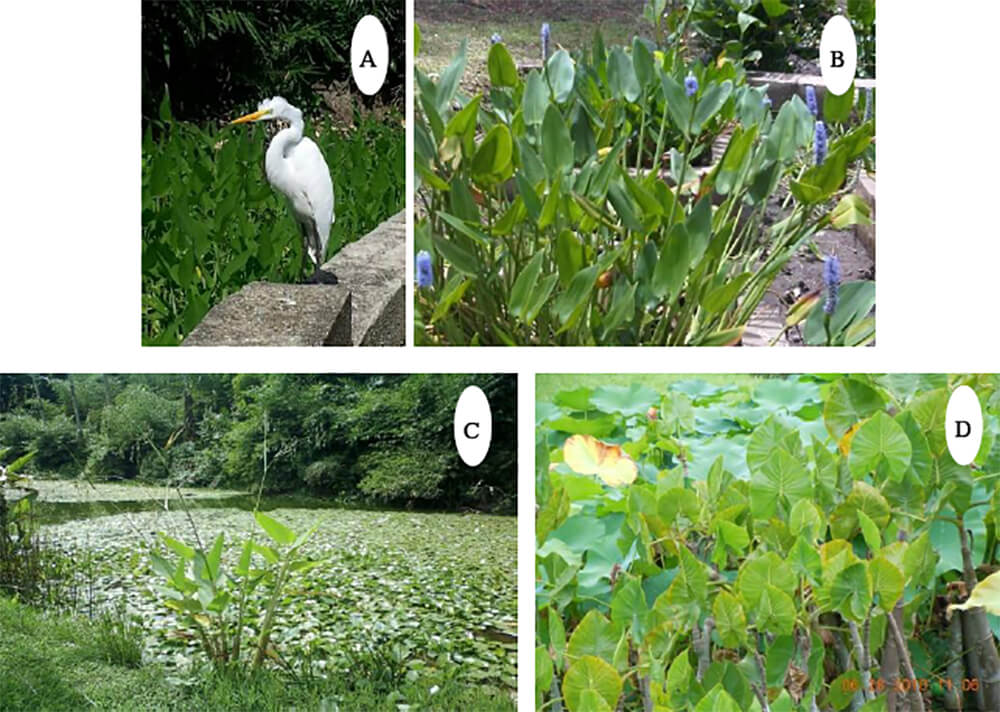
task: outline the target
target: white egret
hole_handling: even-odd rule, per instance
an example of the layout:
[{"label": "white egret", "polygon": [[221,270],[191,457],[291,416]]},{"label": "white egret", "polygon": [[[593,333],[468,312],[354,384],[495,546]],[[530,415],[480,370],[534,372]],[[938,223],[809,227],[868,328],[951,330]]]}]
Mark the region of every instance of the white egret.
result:
[{"label": "white egret", "polygon": [[268,180],[275,190],[284,195],[302,233],[304,256],[311,261],[314,271],[310,281],[336,283],[336,276],[319,269],[324,259],[331,225],[334,221],[334,192],[329,168],[317,144],[309,138],[303,136],[304,125],[301,111],[287,102],[284,98],[278,96],[260,102],[258,110],[234,120],[231,124],[281,119],[289,122],[290,126],[278,132],[270,142],[265,158],[265,167]]}]

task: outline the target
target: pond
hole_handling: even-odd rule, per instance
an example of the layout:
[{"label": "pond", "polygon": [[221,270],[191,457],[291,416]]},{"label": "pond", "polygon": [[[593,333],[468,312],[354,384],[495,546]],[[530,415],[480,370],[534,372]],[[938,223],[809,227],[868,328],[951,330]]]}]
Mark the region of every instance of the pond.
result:
[{"label": "pond", "polygon": [[[327,500],[302,497],[263,497],[260,508],[296,531],[319,527],[302,552],[324,563],[292,578],[287,586],[272,639],[281,655],[298,667],[347,672],[347,652],[370,648],[395,649],[413,674],[447,661],[456,664],[467,682],[516,689],[516,518],[475,514],[351,510],[332,507]],[[234,541],[242,541],[254,528],[251,511],[255,498],[239,492],[185,489],[183,503],[171,489],[105,484],[83,487],[75,484],[38,482],[37,512],[42,521],[42,536],[74,560],[78,612],[92,615],[102,610],[123,608],[140,619],[146,632],[144,659],[159,662],[180,673],[202,659],[198,644],[163,604],[157,587],[163,583],[150,567],[147,553],[151,546],[162,553],[158,532],[186,542],[210,542],[222,532],[228,545],[222,561],[231,566],[239,553]],[[257,528],[257,541],[265,539]]]}]

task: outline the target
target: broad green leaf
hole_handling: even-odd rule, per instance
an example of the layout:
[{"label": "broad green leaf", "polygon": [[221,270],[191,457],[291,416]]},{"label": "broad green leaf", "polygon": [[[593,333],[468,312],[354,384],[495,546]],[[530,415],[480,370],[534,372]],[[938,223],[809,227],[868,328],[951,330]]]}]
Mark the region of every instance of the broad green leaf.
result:
[{"label": "broad green leaf", "polygon": [[526,310],[532,291],[537,285],[541,270],[543,261],[546,256],[545,252],[539,251],[535,255],[521,271],[516,278],[512,288],[509,305],[510,312],[514,317],[524,320]]},{"label": "broad green leaf", "polygon": [[574,154],[572,141],[567,127],[560,111],[555,105],[550,105],[546,111],[542,126],[542,159],[551,176],[562,173],[572,166]]},{"label": "broad green leaf", "polygon": [[488,71],[492,85],[499,87],[513,87],[517,85],[519,80],[517,69],[509,53],[503,43],[494,43],[490,49],[487,61]]},{"label": "broad green leaf", "polygon": [[760,519],[767,519],[776,513],[779,504],[787,508],[791,507],[798,500],[812,496],[813,487],[811,476],[799,460],[783,449],[778,449],[755,471],[750,472],[750,488],[751,510],[754,517]]},{"label": "broad green leaf", "polygon": [[567,646],[566,653],[572,660],[586,656],[594,656],[610,662],[613,658],[620,635],[620,629],[599,612],[595,610],[590,610],[576,627],[570,637]]},{"label": "broad green leaf", "polygon": [[622,691],[622,681],[616,670],[607,662],[594,656],[584,656],[571,665],[564,676],[562,687],[563,696],[568,712],[583,712],[596,709],[593,701],[588,701],[589,697],[595,694],[607,705],[608,709],[614,709]]},{"label": "broad green leaf", "polygon": [[850,704],[857,691],[862,690],[862,682],[860,674],[855,670],[850,670],[840,675],[830,683],[829,690],[829,696],[831,704],[833,704],[835,710],[843,710]]},{"label": "broad green leaf", "polygon": [[551,685],[553,677],[553,666],[552,661],[545,646],[537,646],[535,653],[535,684],[536,696],[547,693]]},{"label": "broad green leaf", "polygon": [[575,318],[571,322],[571,317],[576,317],[579,309],[587,302],[593,291],[598,272],[598,265],[592,265],[581,270],[573,277],[567,290],[560,295],[555,304],[555,311],[559,319],[566,327],[575,322]]},{"label": "broad green leaf", "polygon": [[909,467],[912,448],[909,439],[901,426],[886,413],[880,411],[866,421],[852,438],[849,464],[852,475],[856,478],[861,478],[873,471],[886,476],[898,482]]},{"label": "broad green leaf", "polygon": [[730,648],[737,648],[746,640],[747,624],[745,613],[738,599],[727,591],[722,591],[714,598],[712,610],[716,625],[716,629],[723,646]]},{"label": "broad green leaf", "polygon": [[767,648],[766,657],[766,663],[767,687],[779,687],[783,686],[789,664],[795,655],[795,638],[790,635],[783,635],[775,638]]},{"label": "broad green leaf", "polygon": [[872,225],[870,206],[858,195],[853,193],[843,197],[829,215],[832,226],[837,229],[843,229],[855,225]]},{"label": "broad green leaf", "polygon": [[829,592],[831,607],[846,618],[860,623],[866,618],[872,602],[872,584],[865,562],[858,562],[845,568],[838,573],[831,584]]},{"label": "broad green leaf", "polygon": [[511,164],[513,148],[511,133],[505,124],[498,124],[488,132],[479,146],[471,161],[471,168],[473,175],[480,179],[495,178],[501,177]]},{"label": "broad green leaf", "polygon": [[524,122],[529,125],[537,125],[541,124],[545,116],[550,100],[542,75],[533,69],[528,75],[525,85],[522,107]]},{"label": "broad green leaf", "polygon": [[733,85],[731,81],[726,80],[721,83],[713,84],[700,98],[696,105],[694,117],[692,124],[692,132],[697,135],[702,129],[722,108],[733,92]]},{"label": "broad green leaf", "polygon": [[546,76],[555,98],[556,102],[561,104],[567,101],[572,92],[575,80],[575,63],[567,51],[562,49],[555,52],[548,60],[546,64]]},{"label": "broad green leaf", "polygon": [[828,91],[824,95],[822,108],[825,121],[832,123],[843,123],[848,119],[854,106],[855,92],[855,86],[853,82],[847,91],[840,95],[835,95]]},{"label": "broad green leaf", "polygon": [[796,611],[792,597],[773,585],[768,584],[761,594],[755,611],[756,627],[760,630],[780,635],[790,635],[794,629]]},{"label": "broad green leaf", "polygon": [[776,587],[782,592],[790,596],[797,589],[798,582],[795,575],[777,553],[770,551],[762,556],[744,563],[741,569],[738,579],[738,587],[744,603],[748,609],[752,610],[757,607],[760,599],[768,586]]},{"label": "broad green leaf", "polygon": [[862,511],[881,529],[888,525],[890,517],[890,509],[887,501],[878,489],[863,481],[854,481],[850,495],[833,511],[830,517],[830,527],[832,535],[838,539],[846,539],[852,536],[859,525],[857,512]]},{"label": "broad green leaf", "polygon": [[856,514],[858,518],[863,537],[870,552],[877,553],[881,547],[880,535],[878,527],[868,515],[863,511],[857,509]]},{"label": "broad green leaf", "polygon": [[902,573],[898,567],[883,556],[878,556],[869,562],[868,568],[872,581],[873,592],[879,597],[879,604],[883,611],[891,612],[903,593],[905,580]]},{"label": "broad green leaf", "polygon": [[694,712],[740,712],[739,706],[736,702],[720,683],[710,690],[699,702],[695,708]]},{"label": "broad green leaf", "polygon": [[852,426],[882,410],[884,406],[884,399],[875,389],[854,379],[843,378],[836,381],[831,387],[824,409],[824,419],[828,432],[838,442]]},{"label": "broad green leaf", "polygon": [[745,527],[726,521],[719,521],[717,525],[717,530],[722,541],[729,547],[739,554],[744,551],[749,544],[750,539],[747,531]]},{"label": "broad green leaf", "polygon": [[640,88],[633,63],[628,56],[620,47],[615,47],[608,58],[608,65],[607,69],[608,83],[612,96],[618,99],[623,98],[630,103],[634,103],[640,95]]}]

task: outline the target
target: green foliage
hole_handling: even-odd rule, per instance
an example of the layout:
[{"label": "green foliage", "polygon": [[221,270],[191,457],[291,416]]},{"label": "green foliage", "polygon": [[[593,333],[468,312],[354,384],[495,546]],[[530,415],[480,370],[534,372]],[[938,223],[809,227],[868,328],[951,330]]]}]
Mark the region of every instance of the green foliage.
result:
[{"label": "green foliage", "polygon": [[[225,548],[225,536],[220,533],[208,551],[199,546],[193,547],[162,534],[162,542],[179,557],[176,563],[153,551],[149,552],[150,565],[166,582],[163,604],[178,614],[180,620],[200,642],[207,657],[219,670],[248,665],[241,655],[244,650],[252,654],[252,668],[257,669],[268,656],[281,660],[271,647],[270,638],[277,610],[292,573],[306,571],[320,562],[298,557],[298,551],[314,532],[316,527],[298,535],[280,522],[257,510],[253,515],[257,523],[278,548],[256,543],[252,535],[239,546],[239,560],[230,573],[223,569],[222,561]],[[266,606],[258,609],[251,594],[260,585],[268,589]],[[257,639],[252,649],[243,649],[243,636],[248,625],[257,630]]]},{"label": "green foliage", "polygon": [[437,673],[423,675],[415,681],[405,681],[388,693],[367,688],[363,681],[348,675],[295,677],[283,671],[263,668],[249,675],[239,670],[219,671],[210,668],[193,671],[182,686],[171,681],[163,669],[153,664],[134,668],[110,662],[102,647],[93,643],[101,624],[84,618],[60,616],[41,612],[0,596],[0,682],[0,697],[5,709],[39,709],[70,712],[91,706],[104,710],[125,712],[136,709],[137,700],[150,712],[181,712],[194,709],[234,712],[247,710],[326,709],[333,708],[396,712],[397,704],[408,703],[419,709],[513,711],[517,707],[508,693],[485,685],[471,685],[455,678],[453,664]]},{"label": "green foliage", "polygon": [[[262,165],[268,139],[263,125],[218,128],[174,121],[167,96],[160,106],[159,135],[155,137],[151,125],[145,131],[142,150],[143,296],[143,341],[149,345],[174,345],[190,332],[213,305],[253,280],[296,282],[302,278],[302,247],[299,229],[284,200],[268,183]],[[335,195],[335,222],[331,229],[328,257],[332,257],[342,246],[357,239],[403,207],[404,133],[396,115],[392,112],[384,123],[372,116],[355,116],[355,128],[346,132],[329,118],[309,122],[306,133],[317,142],[331,170]]]},{"label": "green foliage", "polygon": [[358,485],[360,490],[380,500],[396,500],[403,498],[422,500],[434,500],[441,496],[444,479],[441,474],[447,465],[450,455],[444,455],[429,459],[423,448],[410,451],[370,451],[361,456],[356,463],[357,470],[365,475]]},{"label": "green foliage", "polygon": [[[861,376],[770,377],[740,387],[679,379],[660,392],[640,386],[577,387],[537,404],[536,491],[537,670],[536,699],[539,707],[561,704],[568,710],[640,708],[642,701],[680,712],[752,708],[753,700],[770,699],[772,709],[799,711],[878,707],[870,683],[909,673],[890,671],[883,655],[889,614],[900,604],[909,649],[899,657],[921,678],[947,682],[946,666],[961,660],[942,615],[941,601],[955,595],[955,577],[974,578],[997,567],[1000,380],[995,376]],[[572,434],[592,433],[600,422],[600,438],[635,459],[640,476],[630,485],[615,488],[576,472],[563,459],[563,445]],[[950,390],[970,384],[984,409],[985,438],[972,466],[956,466],[943,442],[943,418]],[[995,641],[988,633],[976,657],[996,656]]]},{"label": "green foliage", "polygon": [[141,624],[125,610],[121,604],[116,610],[103,612],[96,622],[94,629],[93,644],[96,652],[100,655],[101,659],[109,664],[129,668],[139,668],[142,662],[143,632]]},{"label": "green foliage", "polygon": [[[821,228],[861,221],[858,209],[828,209],[843,191],[849,169],[867,154],[874,130],[873,122],[843,122],[832,132],[828,160],[810,169],[815,118],[797,96],[772,113],[764,103],[764,88],[749,87],[740,54],[705,63],[688,61],[677,44],[660,53],[638,39],[629,47],[605,47],[599,33],[591,47],[573,54],[561,49],[551,56],[541,72],[511,73],[502,44],[491,48],[489,103],[462,95],[457,88],[468,61],[464,45],[436,82],[417,69],[418,107],[414,141],[417,187],[426,215],[415,226],[415,249],[432,254],[433,283],[417,291],[417,343],[509,345],[522,344],[623,345],[627,344],[722,345],[736,342],[775,276],[803,242]],[[788,180],[794,198],[785,199],[777,222],[767,215]],[[722,156],[712,155],[712,146],[726,128],[733,133]],[[696,77],[699,89],[688,97],[684,80]]]},{"label": "green foliage", "polygon": [[302,97],[302,109],[316,109],[321,101],[313,85],[350,78],[349,53],[354,26],[366,14],[375,14],[386,28],[389,45],[389,64],[384,93],[400,98],[405,72],[403,57],[403,3],[399,0],[352,0],[348,3],[317,0],[236,3],[216,0],[210,2],[153,0],[142,5],[142,113],[144,121],[154,118],[165,86],[170,88],[178,116],[188,120],[216,119],[221,114],[264,98],[263,94]]}]

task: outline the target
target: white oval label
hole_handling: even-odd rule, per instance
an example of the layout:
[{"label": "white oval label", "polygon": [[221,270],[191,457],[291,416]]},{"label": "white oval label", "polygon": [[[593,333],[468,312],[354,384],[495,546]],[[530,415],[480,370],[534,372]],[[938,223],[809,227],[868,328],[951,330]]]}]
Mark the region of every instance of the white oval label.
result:
[{"label": "white oval label", "polygon": [[454,423],[454,438],[457,450],[464,463],[472,467],[478,466],[485,458],[488,453],[492,434],[492,418],[489,402],[484,392],[477,386],[469,386],[462,392],[455,406]]},{"label": "white oval label", "polygon": [[968,465],[973,461],[980,448],[983,432],[983,420],[981,407],[975,392],[969,386],[963,385],[954,390],[949,399],[946,411],[945,423],[947,446],[952,457],[958,465]]},{"label": "white oval label", "polygon": [[834,95],[842,95],[850,88],[854,80],[857,66],[857,48],[855,34],[848,19],[841,15],[835,15],[828,20],[821,35],[819,60],[823,79],[827,91]]},{"label": "white oval label", "polygon": [[353,77],[360,91],[367,95],[372,95],[379,91],[385,80],[388,68],[388,44],[386,32],[380,20],[372,15],[366,15],[357,24],[353,34],[351,46],[351,64]]}]

